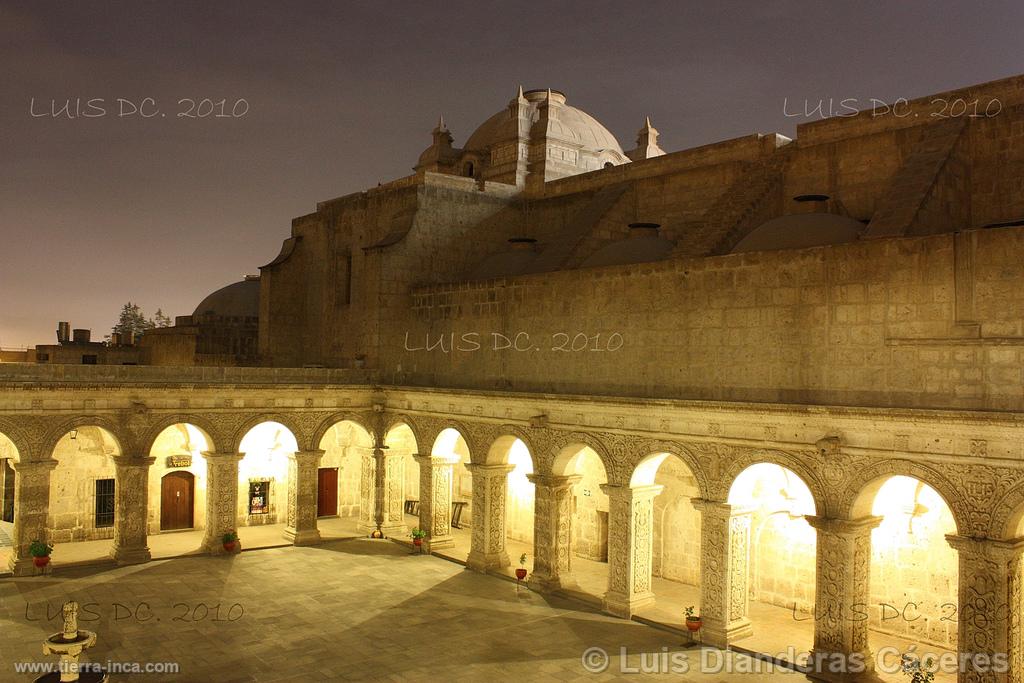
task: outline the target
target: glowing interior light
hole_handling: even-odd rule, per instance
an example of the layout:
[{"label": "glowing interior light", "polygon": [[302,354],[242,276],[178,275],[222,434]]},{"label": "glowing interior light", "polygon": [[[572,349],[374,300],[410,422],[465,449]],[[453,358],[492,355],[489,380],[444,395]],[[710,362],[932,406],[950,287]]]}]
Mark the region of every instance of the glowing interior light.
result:
[{"label": "glowing interior light", "polygon": [[275,422],[266,422],[258,425],[249,431],[241,442],[240,451],[246,455],[239,463],[239,481],[246,481],[251,478],[272,478],[283,482],[288,472],[288,455],[298,450],[297,442],[287,427]]},{"label": "glowing interior light", "polygon": [[457,452],[458,441],[460,440],[461,436],[459,432],[452,428],[445,428],[438,436],[431,451],[432,456],[445,458],[451,462],[456,463],[460,461],[460,456]]},{"label": "glowing interior light", "polygon": [[872,508],[872,514],[884,518],[872,534],[873,550],[879,550],[916,544],[917,536],[924,537],[934,532],[951,533],[955,530],[951,515],[943,499],[934,489],[914,478],[903,476],[893,476],[884,483],[876,493]]}]

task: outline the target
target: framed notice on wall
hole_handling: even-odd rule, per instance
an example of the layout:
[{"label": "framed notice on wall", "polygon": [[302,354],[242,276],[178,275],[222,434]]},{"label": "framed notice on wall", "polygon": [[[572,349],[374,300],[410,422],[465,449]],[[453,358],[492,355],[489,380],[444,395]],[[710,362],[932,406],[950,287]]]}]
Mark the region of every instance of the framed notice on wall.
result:
[{"label": "framed notice on wall", "polygon": [[265,480],[261,481],[250,481],[248,510],[250,515],[269,513],[269,481]]}]

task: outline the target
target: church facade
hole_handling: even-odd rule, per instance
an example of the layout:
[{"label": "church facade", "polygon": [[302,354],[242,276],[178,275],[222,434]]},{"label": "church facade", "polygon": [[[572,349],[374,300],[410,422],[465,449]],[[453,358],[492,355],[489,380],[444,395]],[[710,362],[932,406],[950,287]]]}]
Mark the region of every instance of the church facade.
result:
[{"label": "church facade", "polygon": [[[520,91],[459,146],[442,119],[410,176],[329,201],[295,220],[278,256],[260,269],[257,323],[249,305],[233,316],[214,299],[195,314],[257,327],[258,347],[239,346],[256,367],[142,367],[0,366],[0,454],[12,473],[12,572],[32,574],[28,543],[41,537],[67,542],[110,540],[110,557],[121,563],[146,562],[168,531],[195,530],[197,547],[220,553],[222,534],[278,525],[289,543],[318,543],[325,520],[350,519],[357,533],[403,538],[414,525],[427,531],[427,547],[480,571],[506,572],[522,549],[533,588],[591,600],[610,613],[682,626],[682,609],[666,597],[693,594],[708,644],[756,649],[781,612],[801,615],[798,647],[819,658],[865,659],[892,643],[965,658],[959,681],[1014,681],[1024,674],[1021,582],[1024,578],[1024,358],[1024,76],[912,101],[905,108],[802,124],[794,139],[766,133],[666,154],[648,118],[628,151],[602,125],[555,90]],[[958,102],[977,103],[971,115],[950,115]],[[183,512],[168,504],[185,493],[190,502]]]}]

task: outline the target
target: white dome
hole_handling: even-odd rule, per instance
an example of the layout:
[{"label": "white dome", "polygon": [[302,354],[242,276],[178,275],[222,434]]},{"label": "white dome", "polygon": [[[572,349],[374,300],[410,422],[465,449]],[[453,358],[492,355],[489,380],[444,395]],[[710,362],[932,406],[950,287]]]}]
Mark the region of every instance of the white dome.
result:
[{"label": "white dome", "polygon": [[[566,104],[565,94],[551,90],[551,103],[556,109],[554,116],[548,119],[548,136],[577,144],[596,154],[605,151],[613,152],[624,157],[622,148],[612,133],[593,117],[578,108]],[[497,142],[505,141],[517,134],[516,122],[510,118],[508,110],[503,109],[489,118],[472,133],[463,147],[465,151],[485,151]],[[548,90],[532,90],[524,93],[532,119],[535,123],[540,120],[540,107],[548,97]]]}]

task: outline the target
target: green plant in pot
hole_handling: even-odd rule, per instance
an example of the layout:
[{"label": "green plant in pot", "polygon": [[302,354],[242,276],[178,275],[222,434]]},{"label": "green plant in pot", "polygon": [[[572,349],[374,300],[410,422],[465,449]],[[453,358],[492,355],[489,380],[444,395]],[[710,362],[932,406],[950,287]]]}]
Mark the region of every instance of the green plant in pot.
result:
[{"label": "green plant in pot", "polygon": [[517,580],[521,580],[525,579],[527,575],[527,571],[525,566],[527,559],[527,554],[523,553],[519,559],[520,567],[515,569],[515,575]]},{"label": "green plant in pot", "polygon": [[238,534],[234,531],[230,531],[223,534],[222,541],[224,550],[230,552],[234,551],[238,543]]},{"label": "green plant in pot", "polygon": [[50,561],[50,556],[53,549],[53,545],[37,539],[32,541],[29,547],[29,553],[33,558],[34,565],[41,568],[46,566]]},{"label": "green plant in pot", "polygon": [[422,546],[424,540],[427,535],[425,531],[419,528],[414,528],[411,532],[411,536],[413,540],[414,545],[418,547]]},{"label": "green plant in pot", "polygon": [[904,675],[908,677],[911,683],[933,683],[935,676],[932,657],[928,657],[923,661],[915,656],[904,654],[901,659],[901,670]]},{"label": "green plant in pot", "polygon": [[695,607],[691,605],[685,608],[685,623],[688,630],[695,632],[701,628],[702,624],[702,619],[699,615],[695,614]]}]

